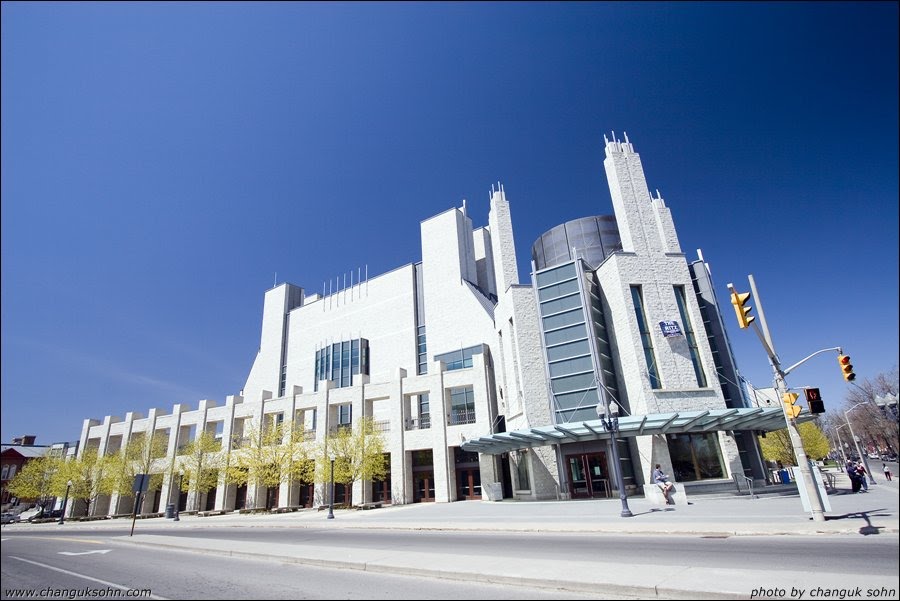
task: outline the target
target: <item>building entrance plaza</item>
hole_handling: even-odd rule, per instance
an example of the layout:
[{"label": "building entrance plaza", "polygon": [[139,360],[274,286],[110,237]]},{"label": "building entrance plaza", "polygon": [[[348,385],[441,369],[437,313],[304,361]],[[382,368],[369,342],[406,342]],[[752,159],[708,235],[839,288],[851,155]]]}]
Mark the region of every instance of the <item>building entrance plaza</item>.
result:
[{"label": "building entrance plaza", "polygon": [[[282,282],[264,293],[260,345],[242,390],[221,402],[211,400],[83,421],[78,452],[94,448],[102,455],[120,454],[134,437],[149,436],[165,441],[165,455],[156,460],[151,471],[162,475],[162,488],[144,501],[142,512],[161,512],[167,505],[220,510],[327,505],[330,483],[287,480],[274,487],[229,484],[221,468],[217,482],[197,499],[179,489],[186,462],[180,451],[204,432],[216,438],[221,458],[259,443],[264,424],[280,424],[319,450],[339,428],[354,428],[363,416],[377,425],[389,468],[383,480],[356,480],[350,489],[336,482],[334,502],[397,504],[504,498],[525,500],[616,497],[616,466],[620,469],[626,494],[640,493],[657,462],[678,481],[726,480],[742,476],[764,482],[767,475],[754,433],[784,427],[782,410],[754,407],[740,386],[708,266],[702,257],[690,262],[682,251],[670,210],[659,193],[650,196],[639,156],[628,138],[605,140],[605,168],[614,214],[589,216],[551,227],[532,244],[530,281],[521,282],[510,203],[501,184],[491,186],[487,225],[475,228],[467,202],[420,222],[421,258],[374,277],[358,268],[342,280],[308,289]],[[608,433],[597,416],[597,404],[619,408],[618,466],[612,465]],[[95,513],[120,513],[131,502],[128,491],[105,496],[93,504]],[[322,260],[317,257],[294,257],[295,262]],[[610,199],[597,199],[598,210]]]}]

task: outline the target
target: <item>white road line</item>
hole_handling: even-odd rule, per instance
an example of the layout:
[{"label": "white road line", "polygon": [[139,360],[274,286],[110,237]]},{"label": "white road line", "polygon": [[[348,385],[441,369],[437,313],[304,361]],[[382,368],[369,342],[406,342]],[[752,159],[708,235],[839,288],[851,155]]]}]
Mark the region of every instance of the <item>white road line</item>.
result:
[{"label": "white road line", "polygon": [[[129,586],[125,586],[89,576],[81,574],[39,562],[15,556],[10,556],[11,559],[15,559],[21,561],[48,569],[87,580],[102,584],[109,587],[116,588],[126,591],[133,590],[137,590]],[[163,597],[151,594],[149,597],[139,597],[142,598],[148,598],[168,601],[168,598]]]}]

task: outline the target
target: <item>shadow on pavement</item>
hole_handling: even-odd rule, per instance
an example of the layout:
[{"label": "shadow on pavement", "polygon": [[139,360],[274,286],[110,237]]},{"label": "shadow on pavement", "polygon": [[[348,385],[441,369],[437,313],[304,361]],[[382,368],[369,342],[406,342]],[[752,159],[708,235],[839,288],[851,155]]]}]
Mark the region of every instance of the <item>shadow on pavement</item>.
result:
[{"label": "shadow on pavement", "polygon": [[[859,534],[866,535],[880,534],[880,531],[885,527],[872,526],[870,516],[873,512],[886,511],[882,509],[878,509],[878,510],[855,512],[839,515],[827,516],[825,520],[858,519],[862,519],[866,521],[866,526],[864,526],[859,529]],[[879,513],[875,513],[871,517],[886,517],[890,514]]]}]

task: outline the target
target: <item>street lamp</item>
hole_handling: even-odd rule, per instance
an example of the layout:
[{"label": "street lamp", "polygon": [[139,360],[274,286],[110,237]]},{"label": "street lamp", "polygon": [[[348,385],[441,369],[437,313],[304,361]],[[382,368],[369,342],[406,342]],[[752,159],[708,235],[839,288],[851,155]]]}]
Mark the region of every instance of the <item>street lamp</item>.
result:
[{"label": "street lamp", "polygon": [[618,420],[619,408],[618,404],[614,402],[611,404],[607,396],[603,394],[600,401],[597,406],[597,413],[603,426],[606,431],[611,433],[609,441],[619,495],[622,504],[621,517],[634,517],[628,506],[624,485],[616,439],[619,431],[619,424]]},{"label": "street lamp", "polygon": [[859,438],[854,434],[848,414],[853,410],[863,405],[868,404],[868,400],[855,405],[844,412],[848,428],[849,428],[851,437],[854,441],[857,453],[861,458],[863,462],[869,479],[869,483],[873,485],[877,484],[873,477],[868,464],[867,455],[861,452],[859,444]]},{"label": "street lamp", "polygon": [[65,514],[67,506],[68,498],[70,490],[73,484],[72,480],[67,481],[67,486],[65,494],[60,517],[58,523],[59,525],[63,525],[65,520]]},{"label": "street lamp", "polygon": [[842,465],[846,466],[847,458],[844,449],[844,444],[841,438],[840,433],[840,429],[847,426],[847,424],[842,424],[835,427],[835,432],[837,436],[839,449],[840,451],[843,463]]},{"label": "street lamp", "polygon": [[333,452],[329,453],[330,463],[330,488],[329,511],[326,519],[334,519],[333,507],[334,505],[334,470],[335,456]]}]

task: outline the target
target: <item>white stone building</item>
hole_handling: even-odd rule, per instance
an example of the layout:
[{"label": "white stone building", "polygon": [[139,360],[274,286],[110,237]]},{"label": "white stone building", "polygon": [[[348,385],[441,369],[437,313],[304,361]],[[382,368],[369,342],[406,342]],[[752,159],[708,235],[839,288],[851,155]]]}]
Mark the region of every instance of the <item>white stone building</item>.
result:
[{"label": "white stone building", "polygon": [[[165,474],[162,490],[144,501],[143,512],[161,511],[170,503],[210,510],[276,506],[312,506],[327,502],[326,483],[286,483],[273,490],[234,487],[220,477],[218,487],[191,501],[178,491],[179,449],[204,429],[221,440],[224,453],[239,445],[251,424],[282,422],[321,442],[334,428],[349,425],[360,416],[372,416],[385,436],[390,475],[382,482],[357,482],[352,492],[353,503],[380,501],[403,503],[506,497],[529,499],[608,496],[616,486],[596,410],[599,398],[613,401],[630,420],[641,418],[642,426],[622,435],[619,445],[625,489],[632,495],[645,483],[654,463],[661,463],[681,481],[726,481],[735,473],[763,479],[754,436],[740,437],[740,428],[768,429],[767,422],[747,420],[744,395],[738,386],[724,394],[719,375],[738,381],[704,262],[688,265],[665,201],[649,194],[639,156],[627,139],[606,142],[606,170],[616,216],[588,217],[550,230],[533,245],[532,283],[519,283],[510,206],[502,186],[492,187],[488,227],[474,228],[464,204],[421,222],[422,260],[373,277],[358,272],[335,289],[312,292],[285,282],[265,293],[260,349],[242,391],[221,403],[203,399],[195,409],[178,403],[170,412],[152,408],[145,417],[135,413],[84,422],[79,449],[96,448],[102,453],[116,453],[137,433],[155,432],[168,440],[167,454],[157,465]],[[97,502],[93,514],[129,512],[128,500],[112,497]]]}]

